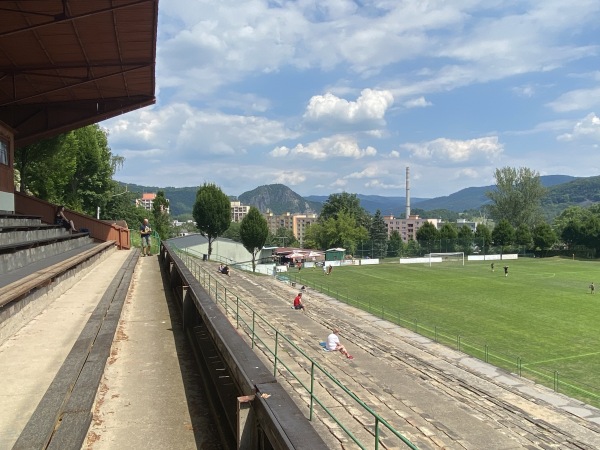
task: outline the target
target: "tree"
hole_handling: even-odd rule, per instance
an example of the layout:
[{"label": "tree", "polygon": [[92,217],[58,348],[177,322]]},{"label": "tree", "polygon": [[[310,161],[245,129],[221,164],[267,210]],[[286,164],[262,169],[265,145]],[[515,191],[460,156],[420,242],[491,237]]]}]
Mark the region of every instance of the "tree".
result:
[{"label": "tree", "polygon": [[462,251],[467,255],[471,253],[473,240],[474,235],[471,229],[468,225],[463,225],[458,231],[458,238],[461,251]]},{"label": "tree", "polygon": [[159,190],[156,195],[155,199],[153,201],[152,211],[154,231],[158,233],[161,239],[165,239],[172,237],[171,234],[170,220],[168,211],[169,203],[165,196],[165,191]]},{"label": "tree", "polygon": [[251,206],[247,214],[242,220],[240,226],[240,235],[241,241],[244,246],[252,255],[252,262],[253,272],[255,272],[256,266],[256,255],[261,250],[265,243],[269,232],[268,225],[266,220],[257,208]]},{"label": "tree", "polygon": [[501,255],[504,251],[504,248],[512,244],[514,240],[514,236],[515,232],[514,229],[507,219],[502,219],[497,225],[492,232],[491,236],[494,245],[500,247]]},{"label": "tree", "polygon": [[292,230],[288,228],[284,227],[279,227],[274,234],[269,233],[269,235],[267,238],[267,244],[280,247],[298,247],[299,243]]},{"label": "tree", "polygon": [[[442,227],[439,231],[439,239],[445,243],[444,252],[451,252],[455,251],[455,241],[458,237],[458,233],[455,224],[445,222]],[[440,251],[442,250],[440,247]]]},{"label": "tree", "polygon": [[478,223],[474,235],[475,240],[477,244],[482,250],[486,254],[492,242],[492,235],[489,227],[482,223]]},{"label": "tree", "polygon": [[231,222],[231,204],[229,199],[222,191],[219,187],[212,183],[206,183],[197,190],[196,199],[193,209],[193,216],[200,234],[208,239],[208,258],[212,253],[212,244],[216,238],[226,231],[229,227]]},{"label": "tree", "polygon": [[390,235],[388,242],[388,256],[393,257],[399,257],[402,253],[404,246],[403,242],[399,233],[398,230],[393,230]]},{"label": "tree", "polygon": [[555,233],[553,229],[546,223],[542,223],[533,228],[533,241],[536,248],[540,248],[542,251],[550,249],[556,242],[557,238]]},{"label": "tree", "polygon": [[241,242],[240,231],[240,222],[231,222],[229,228],[220,236],[224,238],[230,239],[237,242]]},{"label": "tree", "polygon": [[529,227],[525,224],[520,224],[515,231],[515,238],[514,242],[518,245],[527,248],[531,247],[533,242],[533,238]]},{"label": "tree", "polygon": [[541,184],[539,173],[523,167],[517,169],[509,167],[495,170],[496,189],[485,193],[492,202],[489,209],[492,218],[497,221],[506,220],[514,227],[523,224],[533,227],[542,220],[541,206],[541,200],[547,190]]},{"label": "tree", "polygon": [[360,201],[356,194],[351,194],[345,192],[338,194],[331,194],[323,205],[321,212],[319,216],[319,221],[322,223],[331,218],[337,219],[338,215],[342,212],[346,213],[355,220],[358,225],[366,227],[369,222],[369,216],[366,210],[360,206]]},{"label": "tree", "polygon": [[435,225],[430,222],[425,222],[417,231],[416,235],[416,239],[421,246],[425,246],[430,253],[435,242],[439,237],[439,233]]},{"label": "tree", "polygon": [[371,225],[369,229],[369,236],[372,242],[373,246],[374,257],[379,258],[384,258],[386,254],[387,250],[388,231],[387,226],[381,215],[380,209],[377,209],[375,215],[371,221]]}]

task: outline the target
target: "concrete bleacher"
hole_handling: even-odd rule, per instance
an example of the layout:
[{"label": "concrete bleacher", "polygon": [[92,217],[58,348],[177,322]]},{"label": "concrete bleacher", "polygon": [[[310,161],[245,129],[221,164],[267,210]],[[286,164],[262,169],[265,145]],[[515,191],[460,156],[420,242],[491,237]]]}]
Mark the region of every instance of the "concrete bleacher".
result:
[{"label": "concrete bleacher", "polygon": [[4,341],[29,320],[46,307],[54,296],[67,289],[74,281],[74,276],[91,265],[105,253],[115,249],[114,242],[96,243],[86,232],[70,233],[60,226],[44,224],[40,217],[3,213],[0,216],[0,343]]}]

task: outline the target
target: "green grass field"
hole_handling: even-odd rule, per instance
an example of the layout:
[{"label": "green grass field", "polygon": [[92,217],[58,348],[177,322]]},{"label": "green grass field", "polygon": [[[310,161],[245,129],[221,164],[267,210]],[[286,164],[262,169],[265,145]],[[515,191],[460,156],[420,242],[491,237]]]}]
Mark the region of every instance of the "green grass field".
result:
[{"label": "green grass field", "polygon": [[[290,278],[392,321],[472,355],[595,405],[600,406],[600,293],[590,294],[589,285],[593,281],[600,286],[600,262],[556,258],[538,259],[524,259],[495,262],[495,272],[491,271],[489,262],[439,263],[435,265],[386,263],[380,265],[335,267],[331,275],[325,276],[321,269],[305,269],[289,273]],[[509,265],[509,277],[504,277],[503,265]]]}]

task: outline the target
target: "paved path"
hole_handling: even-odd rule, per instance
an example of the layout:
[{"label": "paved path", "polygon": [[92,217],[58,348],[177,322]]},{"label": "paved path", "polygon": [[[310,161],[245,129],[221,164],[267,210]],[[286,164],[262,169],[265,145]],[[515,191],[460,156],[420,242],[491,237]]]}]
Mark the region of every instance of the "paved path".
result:
[{"label": "paved path", "polygon": [[140,257],[122,314],[107,366],[97,395],[93,418],[84,448],[89,450],[116,449],[144,450],[161,449],[219,449],[220,445],[213,431],[212,419],[202,391],[202,383],[196,370],[193,356],[188,348],[181,327],[179,313],[164,289],[157,257]]},{"label": "paved path", "polygon": [[[289,337],[304,351],[321,364],[370,407],[421,449],[600,449],[600,411],[431,341],[402,328],[320,294],[310,293],[306,296],[307,314],[289,308],[297,289],[266,276],[254,277],[235,270],[232,277],[218,278],[228,287],[230,303],[235,293],[248,302],[277,329]],[[370,416],[324,376],[317,376],[317,393],[337,417],[343,418],[356,436],[370,448],[374,448],[373,421]],[[314,422],[316,427],[323,431],[331,448],[354,448],[355,444],[321,411]],[[308,385],[310,367],[305,358],[279,339],[279,352],[285,363]],[[333,326],[341,328],[341,339],[356,359],[348,360],[338,353],[323,352],[319,346]],[[309,397],[299,382],[289,379],[287,385],[306,414]],[[383,444],[389,448],[402,448],[400,440],[384,432]],[[275,333],[256,318],[258,336],[265,339]],[[213,270],[212,263],[201,263]],[[280,372],[285,376],[287,370],[280,367]]]}]

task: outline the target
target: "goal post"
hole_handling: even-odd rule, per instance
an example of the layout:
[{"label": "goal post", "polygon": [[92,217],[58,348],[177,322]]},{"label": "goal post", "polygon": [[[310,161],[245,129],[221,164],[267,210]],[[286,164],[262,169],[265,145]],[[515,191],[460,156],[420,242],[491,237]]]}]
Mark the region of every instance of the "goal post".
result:
[{"label": "goal post", "polygon": [[464,252],[446,252],[444,253],[431,253],[428,255],[429,259],[429,265],[431,268],[432,262],[455,262],[459,263],[464,266]]}]

